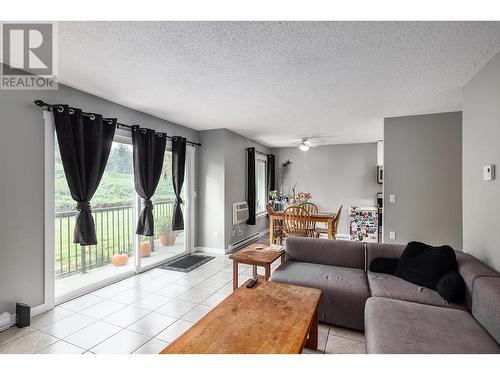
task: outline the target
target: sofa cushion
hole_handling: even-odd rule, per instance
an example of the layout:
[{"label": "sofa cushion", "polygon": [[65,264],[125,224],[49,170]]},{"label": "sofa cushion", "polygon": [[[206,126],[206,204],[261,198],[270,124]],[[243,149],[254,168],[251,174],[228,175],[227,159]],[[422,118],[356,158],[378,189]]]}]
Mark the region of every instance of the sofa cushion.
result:
[{"label": "sofa cushion", "polygon": [[464,305],[450,304],[434,290],[414,284],[397,277],[397,276],[387,274],[368,272],[368,279],[371,295],[375,297],[382,297],[419,303],[440,306],[465,309]]},{"label": "sofa cushion", "polygon": [[333,266],[301,262],[287,261],[275,270],[271,277],[272,281],[285,283],[308,287],[317,288],[322,291],[318,314],[318,319],[323,322],[357,330],[364,330],[364,310],[365,302],[369,296],[369,290],[365,272],[362,270]]},{"label": "sofa cushion", "polygon": [[463,303],[465,295],[465,286],[464,281],[462,277],[459,272],[455,270],[451,270],[440,278],[436,286],[436,290],[447,302]]},{"label": "sofa cushion", "polygon": [[378,243],[366,243],[366,249],[367,265],[366,269],[368,270],[371,263],[375,258],[385,257],[386,258],[399,259],[401,255],[405,248],[405,245],[396,244]]},{"label": "sofa cushion", "polygon": [[457,270],[457,264],[455,252],[450,246],[445,245],[437,247],[429,245],[416,241],[413,241],[408,243],[400,258],[394,274],[399,277],[412,283],[436,290],[437,283],[443,275],[452,270]]},{"label": "sofa cushion", "polygon": [[378,258],[373,259],[369,266],[369,271],[373,272],[389,274],[394,274],[396,268],[398,263],[398,259],[382,257],[378,257]]},{"label": "sofa cushion", "polygon": [[457,257],[458,267],[459,272],[463,278],[465,283],[465,302],[466,306],[470,309],[472,308],[472,295],[473,285],[475,280],[480,277],[500,277],[500,274],[494,271],[483,263],[474,257],[469,254],[458,251],[456,253]]},{"label": "sofa cushion", "polygon": [[454,309],[450,309],[410,302],[377,297],[372,297],[366,302],[365,317],[365,331],[367,352],[381,354],[426,354],[435,353],[439,354],[492,353],[500,353],[500,348],[497,344],[476,320],[467,311]]},{"label": "sofa cushion", "polygon": [[365,252],[363,243],[359,242],[343,241],[334,241],[326,239],[305,238],[297,237],[288,237],[285,242],[285,247],[286,257],[288,260],[305,262],[360,269],[364,269],[365,263]]},{"label": "sofa cushion", "polygon": [[489,333],[496,341],[496,342],[500,344],[500,278],[492,277],[480,277],[475,280],[473,288],[472,307],[472,314],[476,319]]}]

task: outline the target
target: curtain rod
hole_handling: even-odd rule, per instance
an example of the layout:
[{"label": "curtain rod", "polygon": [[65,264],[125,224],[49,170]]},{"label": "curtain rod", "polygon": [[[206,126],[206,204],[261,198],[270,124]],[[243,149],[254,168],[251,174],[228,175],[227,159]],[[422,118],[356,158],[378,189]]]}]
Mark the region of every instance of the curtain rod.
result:
[{"label": "curtain rod", "polygon": [[[41,100],[36,100],[35,99],[34,104],[41,108],[46,107],[48,110],[53,109],[58,106],[56,105],[48,104]],[[118,122],[116,122],[117,127],[132,129],[133,125],[129,125]],[[196,142],[186,140],[186,143],[195,146],[200,146],[203,144]],[[83,113],[84,116],[94,116],[91,114]],[[173,140],[172,139],[173,137],[167,135],[167,139]]]}]

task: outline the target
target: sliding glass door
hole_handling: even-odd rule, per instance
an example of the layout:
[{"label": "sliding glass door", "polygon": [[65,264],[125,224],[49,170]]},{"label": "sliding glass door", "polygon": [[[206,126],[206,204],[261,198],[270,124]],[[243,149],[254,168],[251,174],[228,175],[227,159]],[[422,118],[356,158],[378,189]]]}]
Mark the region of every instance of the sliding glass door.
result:
[{"label": "sliding glass door", "polygon": [[194,180],[194,147],[187,147],[185,183],[182,190],[183,208],[185,227],[183,231],[171,231],[172,214],[175,197],[172,184],[172,155],[169,144],[166,152],[162,175],[153,199],[154,204],[155,232],[153,237],[143,237],[135,234],[138,215],[140,208],[140,200],[135,192],[131,138],[129,132],[119,129],[116,133],[106,168],[99,186],[91,202],[98,243],[97,245],[82,247],[73,243],[73,233],[77,212],[67,184],[59,152],[59,148],[56,140],[54,150],[54,253],[55,299],[57,303],[70,299],[120,279],[159,265],[169,260],[188,253],[193,250],[194,240],[193,210]]},{"label": "sliding glass door", "polygon": [[92,200],[92,214],[94,219],[98,244],[83,247],[73,243],[73,233],[77,212],[67,184],[56,141],[55,154],[55,274],[56,279],[55,288],[56,300],[71,298],[90,288],[94,288],[108,281],[123,277],[134,272],[135,242],[135,224],[136,220],[135,197],[132,157],[132,146],[126,137],[116,136],[114,140],[106,168],[99,186]]},{"label": "sliding glass door", "polygon": [[184,230],[178,231],[172,231],[172,216],[175,200],[175,196],[172,181],[172,154],[171,149],[167,149],[165,156],[161,178],[152,200],[154,204],[155,230],[153,238],[141,238],[139,246],[145,248],[151,245],[151,254],[146,256],[143,254],[140,259],[139,270],[147,269],[188,253],[192,250],[192,230],[191,226],[192,212],[192,195],[194,175],[193,166],[194,148],[188,147],[186,158],[185,180],[181,195],[183,202],[182,208],[184,217]]}]

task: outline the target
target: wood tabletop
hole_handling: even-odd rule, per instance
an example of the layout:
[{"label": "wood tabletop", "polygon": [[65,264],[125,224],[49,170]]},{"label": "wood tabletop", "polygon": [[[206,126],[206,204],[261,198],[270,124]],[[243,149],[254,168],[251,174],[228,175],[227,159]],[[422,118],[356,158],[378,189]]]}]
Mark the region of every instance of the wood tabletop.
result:
[{"label": "wood tabletop", "polygon": [[263,264],[270,264],[279,258],[280,258],[284,251],[285,250],[277,251],[272,249],[266,244],[250,244],[244,248],[230,255],[229,258],[245,264],[254,264],[258,265]]},{"label": "wood tabletop", "polygon": [[[336,214],[331,212],[319,212],[315,213],[309,213],[309,216],[312,218],[328,218],[335,219]],[[278,217],[282,217],[283,215],[283,211],[277,211],[271,216]]]},{"label": "wood tabletop", "polygon": [[319,289],[308,288],[260,280],[253,288],[240,287],[193,326],[161,352],[161,354],[291,354],[300,354],[306,342],[310,329],[315,326],[317,337],[317,310],[321,293]]}]

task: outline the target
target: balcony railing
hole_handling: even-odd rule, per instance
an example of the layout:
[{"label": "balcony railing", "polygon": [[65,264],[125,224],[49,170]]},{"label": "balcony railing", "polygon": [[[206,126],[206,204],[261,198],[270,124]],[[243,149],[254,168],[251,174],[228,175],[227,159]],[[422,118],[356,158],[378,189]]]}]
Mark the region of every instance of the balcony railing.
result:
[{"label": "balcony railing", "polygon": [[[77,211],[70,211],[56,212],[55,217],[55,271],[56,277],[60,278],[90,270],[111,263],[111,259],[114,254],[127,254],[131,258],[134,253],[136,219],[134,213],[134,205],[125,205],[124,206],[97,208],[93,209],[92,212],[95,223],[98,244],[84,247],[84,262],[82,262],[82,246],[73,243],[73,233]],[[163,200],[154,202],[154,213],[155,219],[172,215],[174,200]],[[155,232],[155,237],[159,236]]]}]

